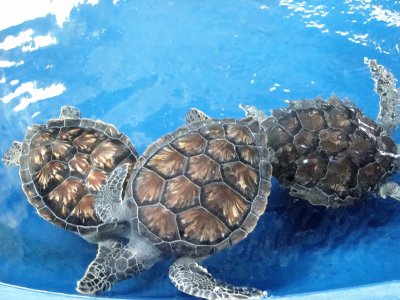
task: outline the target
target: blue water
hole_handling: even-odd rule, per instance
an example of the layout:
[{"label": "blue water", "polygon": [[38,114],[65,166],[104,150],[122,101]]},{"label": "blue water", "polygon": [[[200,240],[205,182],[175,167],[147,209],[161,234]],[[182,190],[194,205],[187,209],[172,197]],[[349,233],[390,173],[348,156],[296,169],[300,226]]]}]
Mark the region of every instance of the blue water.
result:
[{"label": "blue water", "polygon": [[[83,4],[73,9],[68,19],[61,28],[52,14],[0,30],[0,153],[4,152],[13,140],[22,140],[27,126],[57,117],[61,106],[66,104],[78,107],[84,116],[113,123],[131,138],[140,154],[155,139],[183,124],[185,112],[191,107],[198,107],[213,117],[241,117],[240,103],[254,105],[267,111],[286,105],[284,101],[334,95],[348,97],[370,117],[375,118],[378,112],[378,100],[364,57],[375,58],[400,79],[400,1],[334,0],[272,1],[121,1],[101,0],[95,5]],[[215,276],[235,284],[254,286],[279,296],[381,283],[400,279],[400,203],[372,197],[365,199],[365,204],[353,208],[330,210],[311,206],[306,202],[293,199],[274,182],[270,205],[253,233],[241,243],[208,259],[205,264]],[[73,293],[75,285],[96,253],[96,246],[87,243],[74,234],[52,226],[37,216],[33,208],[28,204],[19,184],[18,170],[0,165],[0,282],[56,292]],[[170,260],[156,264],[149,272],[119,284],[104,296],[119,297],[185,297],[174,289],[167,276]],[[6,39],[28,31],[30,38],[12,48],[5,46]],[[38,91],[53,87],[60,89],[52,97],[38,96]],[[47,46],[40,47],[40,36],[50,36],[54,41]],[[7,7],[8,0],[0,4],[0,10]],[[3,62],[15,62],[11,67]]]}]

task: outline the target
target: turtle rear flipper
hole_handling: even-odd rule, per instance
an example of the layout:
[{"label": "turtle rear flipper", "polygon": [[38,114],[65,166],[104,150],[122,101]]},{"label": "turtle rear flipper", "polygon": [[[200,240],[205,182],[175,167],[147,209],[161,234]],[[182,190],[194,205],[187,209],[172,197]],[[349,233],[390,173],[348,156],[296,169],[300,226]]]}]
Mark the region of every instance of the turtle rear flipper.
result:
[{"label": "turtle rear flipper", "polygon": [[390,197],[400,201],[400,185],[393,181],[388,181],[379,186],[379,195],[384,198],[386,199],[386,197]]},{"label": "turtle rear flipper", "polygon": [[20,162],[20,158],[22,150],[22,143],[18,141],[13,141],[12,145],[10,147],[4,154],[2,160],[3,161],[5,165],[12,166],[19,166]]},{"label": "turtle rear flipper", "polygon": [[261,123],[266,119],[267,119],[267,117],[263,111],[256,108],[256,107],[248,105],[242,104],[240,104],[239,107],[240,108],[245,112],[246,117],[251,117],[257,120]]},{"label": "turtle rear flipper", "polygon": [[207,270],[207,269],[198,264],[195,260],[187,257],[183,257],[174,262],[169,269],[169,278],[177,289],[187,294],[197,297],[208,299],[259,299],[267,296],[267,292],[252,288],[234,286],[223,282],[213,278],[211,274]]},{"label": "turtle rear flipper", "polygon": [[200,121],[204,121],[210,119],[210,117],[200,110],[196,108],[191,108],[186,114],[185,116],[186,124],[189,124],[194,123]]},{"label": "turtle rear flipper", "polygon": [[71,106],[62,106],[60,110],[60,114],[59,119],[63,119],[61,120],[68,119],[80,119],[81,117],[81,115],[79,109],[76,108]]},{"label": "turtle rear flipper", "polygon": [[79,293],[86,294],[93,294],[97,295],[107,290],[110,290],[115,283],[121,280],[137,275],[143,271],[150,268],[159,258],[159,252],[152,244],[136,235],[134,235],[128,244],[124,244],[118,241],[108,240],[99,243],[97,256],[87,269],[84,275],[77,283],[76,289]]}]

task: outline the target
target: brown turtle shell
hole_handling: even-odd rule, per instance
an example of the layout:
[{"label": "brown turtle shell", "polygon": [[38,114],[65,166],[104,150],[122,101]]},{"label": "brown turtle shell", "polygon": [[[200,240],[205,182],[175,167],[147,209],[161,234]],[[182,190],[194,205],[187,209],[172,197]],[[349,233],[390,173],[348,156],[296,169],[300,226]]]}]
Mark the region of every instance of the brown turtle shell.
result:
[{"label": "brown turtle shell", "polygon": [[295,101],[290,103],[288,108],[273,111],[272,116],[263,121],[262,125],[268,136],[268,146],[274,150],[275,157],[272,161],[273,174],[281,184],[288,187],[292,196],[308,200],[313,204],[334,207],[352,204],[359,199],[364,192],[376,192],[385,178],[394,172],[394,156],[397,152],[396,144],[381,126],[366,116],[358,109],[350,104],[344,104],[339,98],[333,97],[326,101],[318,99],[310,101]]},{"label": "brown turtle shell", "polygon": [[57,119],[49,121],[46,125],[35,125],[29,128],[22,144],[22,153],[20,159],[20,173],[23,189],[31,204],[36,208],[39,215],[47,221],[70,230],[82,233],[97,229],[103,223],[95,216],[94,207],[96,195],[109,174],[119,165],[123,163],[135,163],[137,159],[137,152],[127,137],[121,133],[112,125],[89,119]]},{"label": "brown turtle shell", "polygon": [[258,122],[251,118],[242,120],[209,120],[193,123],[178,129],[174,132],[163,137],[150,146],[138,161],[126,189],[125,198],[136,213],[134,224],[136,230],[148,238],[162,251],[179,255],[204,256],[237,243],[247,236],[254,228],[260,215],[264,212],[271,185],[270,180],[272,171],[269,162],[269,155],[266,145],[266,136]]}]

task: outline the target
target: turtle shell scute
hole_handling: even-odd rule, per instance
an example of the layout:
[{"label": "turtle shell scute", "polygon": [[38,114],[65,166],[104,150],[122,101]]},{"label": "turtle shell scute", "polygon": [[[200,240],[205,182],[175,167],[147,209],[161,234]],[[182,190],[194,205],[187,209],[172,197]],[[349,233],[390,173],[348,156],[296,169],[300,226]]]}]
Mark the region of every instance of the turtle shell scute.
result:
[{"label": "turtle shell scute", "polygon": [[178,213],[182,211],[199,203],[200,195],[200,188],[186,177],[184,176],[180,176],[172,179],[168,181],[164,193],[163,198],[161,202],[170,210],[174,213]]},{"label": "turtle shell scute", "polygon": [[302,127],[300,121],[295,112],[288,112],[285,110],[273,110],[272,114],[276,120],[277,124],[286,132],[292,136],[298,133]]},{"label": "turtle shell scute", "polygon": [[219,164],[207,155],[203,154],[191,157],[188,162],[187,175],[194,183],[199,185],[203,185],[210,182],[221,180],[222,177]]},{"label": "turtle shell scute", "polygon": [[250,208],[250,202],[246,200],[247,199],[233,190],[225,184],[219,183],[217,184],[209,185],[205,187],[202,191],[201,203],[204,208],[211,212],[224,222],[225,225],[229,228],[234,227],[242,223],[244,217],[247,213]]},{"label": "turtle shell scute", "polygon": [[146,224],[146,226],[152,233],[160,238],[165,241],[174,241],[179,239],[178,227],[176,223],[176,219],[174,214],[172,212],[162,205],[159,204],[154,206],[139,207],[139,218],[141,222]]},{"label": "turtle shell scute", "polygon": [[191,156],[203,153],[207,145],[207,141],[198,133],[193,133],[184,136],[175,140],[174,141],[174,142],[170,144],[176,149],[182,152],[186,155]]},{"label": "turtle shell scute", "polygon": [[310,150],[311,149],[315,149],[318,145],[318,134],[315,132],[310,131],[304,128],[302,128],[294,137],[293,143],[296,147],[297,152],[301,155],[303,155],[307,154]]},{"label": "turtle shell scute", "polygon": [[232,142],[236,144],[241,144],[254,145],[255,143],[254,133],[246,126],[241,125],[232,123],[233,124],[230,124],[224,125],[226,134],[226,138],[231,142]]},{"label": "turtle shell scute", "polygon": [[[69,127],[72,126],[79,126],[81,122],[81,120],[79,119],[65,119],[64,122],[65,126]],[[97,121],[98,124],[101,121]]]},{"label": "turtle shell scute", "polygon": [[357,129],[353,134],[349,135],[349,146],[343,155],[350,157],[353,163],[360,167],[373,160],[374,155],[376,151],[376,142],[368,137],[363,131]]},{"label": "turtle shell scute", "polygon": [[376,178],[380,178],[384,176],[385,175],[385,171],[382,166],[378,163],[377,162],[373,162],[366,165],[358,170],[357,179],[357,187],[362,190],[367,191],[372,191],[376,190],[377,186],[377,182]]},{"label": "turtle shell scute", "polygon": [[328,128],[320,131],[319,136],[319,144],[323,151],[324,151],[329,154],[333,154],[342,151],[347,148],[349,144],[347,140],[346,135],[340,130],[336,130]]},{"label": "turtle shell scute", "polygon": [[52,129],[65,127],[65,120],[61,119],[52,119],[47,122],[47,126],[48,128],[52,128]]},{"label": "turtle shell scute", "polygon": [[49,129],[45,128],[47,129],[42,129],[41,131],[36,133],[31,139],[30,146],[31,149],[48,145],[53,142],[56,138],[59,129],[55,129],[53,128]]},{"label": "turtle shell scute", "polygon": [[293,137],[280,126],[279,125],[274,118],[269,118],[263,122],[262,125],[265,129],[265,131],[268,137],[268,146],[274,149],[277,149],[289,143],[293,143]]},{"label": "turtle shell scute", "polygon": [[213,214],[201,207],[196,207],[184,211],[177,216],[178,222],[180,226],[181,230],[181,235],[183,239],[190,242],[195,244],[208,245],[216,244],[226,238],[226,237],[230,232],[229,230],[221,220]]},{"label": "turtle shell scute", "polygon": [[327,127],[327,126],[326,122],[322,113],[317,109],[310,108],[310,109],[296,111],[297,117],[298,117],[303,128],[307,129],[311,131],[319,131]]},{"label": "turtle shell scute", "polygon": [[225,139],[216,139],[209,141],[207,149],[207,154],[213,159],[218,162],[222,163],[230,161],[237,160],[237,154],[234,145]]},{"label": "turtle shell scute", "polygon": [[74,140],[76,138],[81,135],[84,130],[83,128],[79,127],[64,127],[63,129],[62,127],[58,135],[58,139],[62,141],[66,141],[70,142]]},{"label": "turtle shell scute", "polygon": [[325,176],[327,169],[329,160],[327,156],[318,152],[314,152],[307,155],[296,160],[297,168],[294,179],[297,182],[305,186],[312,186],[322,178]]},{"label": "turtle shell scute", "polygon": [[260,162],[258,153],[258,149],[256,147],[247,145],[240,145],[236,147],[236,149],[241,161],[250,165],[254,168],[258,167]]},{"label": "turtle shell scute", "polygon": [[138,204],[154,204],[160,201],[164,186],[164,179],[154,171],[144,168],[143,168],[138,172],[136,180],[132,184],[133,195],[135,200]]},{"label": "turtle shell scute", "polygon": [[153,156],[147,161],[146,166],[153,170],[159,174],[164,177],[170,177],[182,174],[183,168],[186,162],[186,158],[181,154],[175,150],[170,146],[166,146],[159,149],[154,156]]},{"label": "turtle shell scute", "polygon": [[28,160],[27,162],[29,167],[29,171],[32,173],[36,173],[37,172],[49,162],[52,158],[52,150],[50,145],[42,145],[44,146],[37,147],[28,152]]}]

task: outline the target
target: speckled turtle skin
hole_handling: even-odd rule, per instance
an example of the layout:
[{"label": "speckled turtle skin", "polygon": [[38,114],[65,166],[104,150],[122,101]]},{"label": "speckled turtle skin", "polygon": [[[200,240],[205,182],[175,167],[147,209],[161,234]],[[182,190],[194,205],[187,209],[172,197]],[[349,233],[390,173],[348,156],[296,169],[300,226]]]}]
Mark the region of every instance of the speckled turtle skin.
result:
[{"label": "speckled turtle skin", "polygon": [[292,196],[308,200],[315,205],[322,205],[328,207],[338,207],[355,203],[366,192],[376,192],[385,179],[394,172],[394,158],[397,153],[397,147],[393,140],[381,126],[366,116],[352,104],[346,104],[334,96],[326,101],[320,99],[290,102],[288,108],[274,110],[271,116],[261,123],[268,136],[268,146],[273,150],[275,158],[271,160],[274,175],[282,185],[288,187]]},{"label": "speckled turtle skin", "polygon": [[22,152],[20,158],[20,174],[23,190],[31,203],[36,209],[38,214],[47,221],[59,226],[78,233],[85,234],[96,231],[103,226],[110,226],[110,224],[104,224],[95,216],[94,209],[97,193],[109,174],[119,165],[125,163],[134,164],[137,159],[137,153],[129,139],[112,125],[103,122],[78,118],[74,119],[50,119],[46,125],[35,125],[29,128],[22,144]]},{"label": "speckled turtle skin", "polygon": [[251,118],[240,120],[229,119],[223,120],[207,120],[186,125],[160,139],[150,146],[138,161],[125,191],[125,199],[133,213],[133,228],[148,239],[166,255],[199,257],[208,255],[237,243],[246,237],[255,227],[259,217],[265,210],[271,186],[271,176],[272,172],[267,147],[266,135],[258,122]]}]

